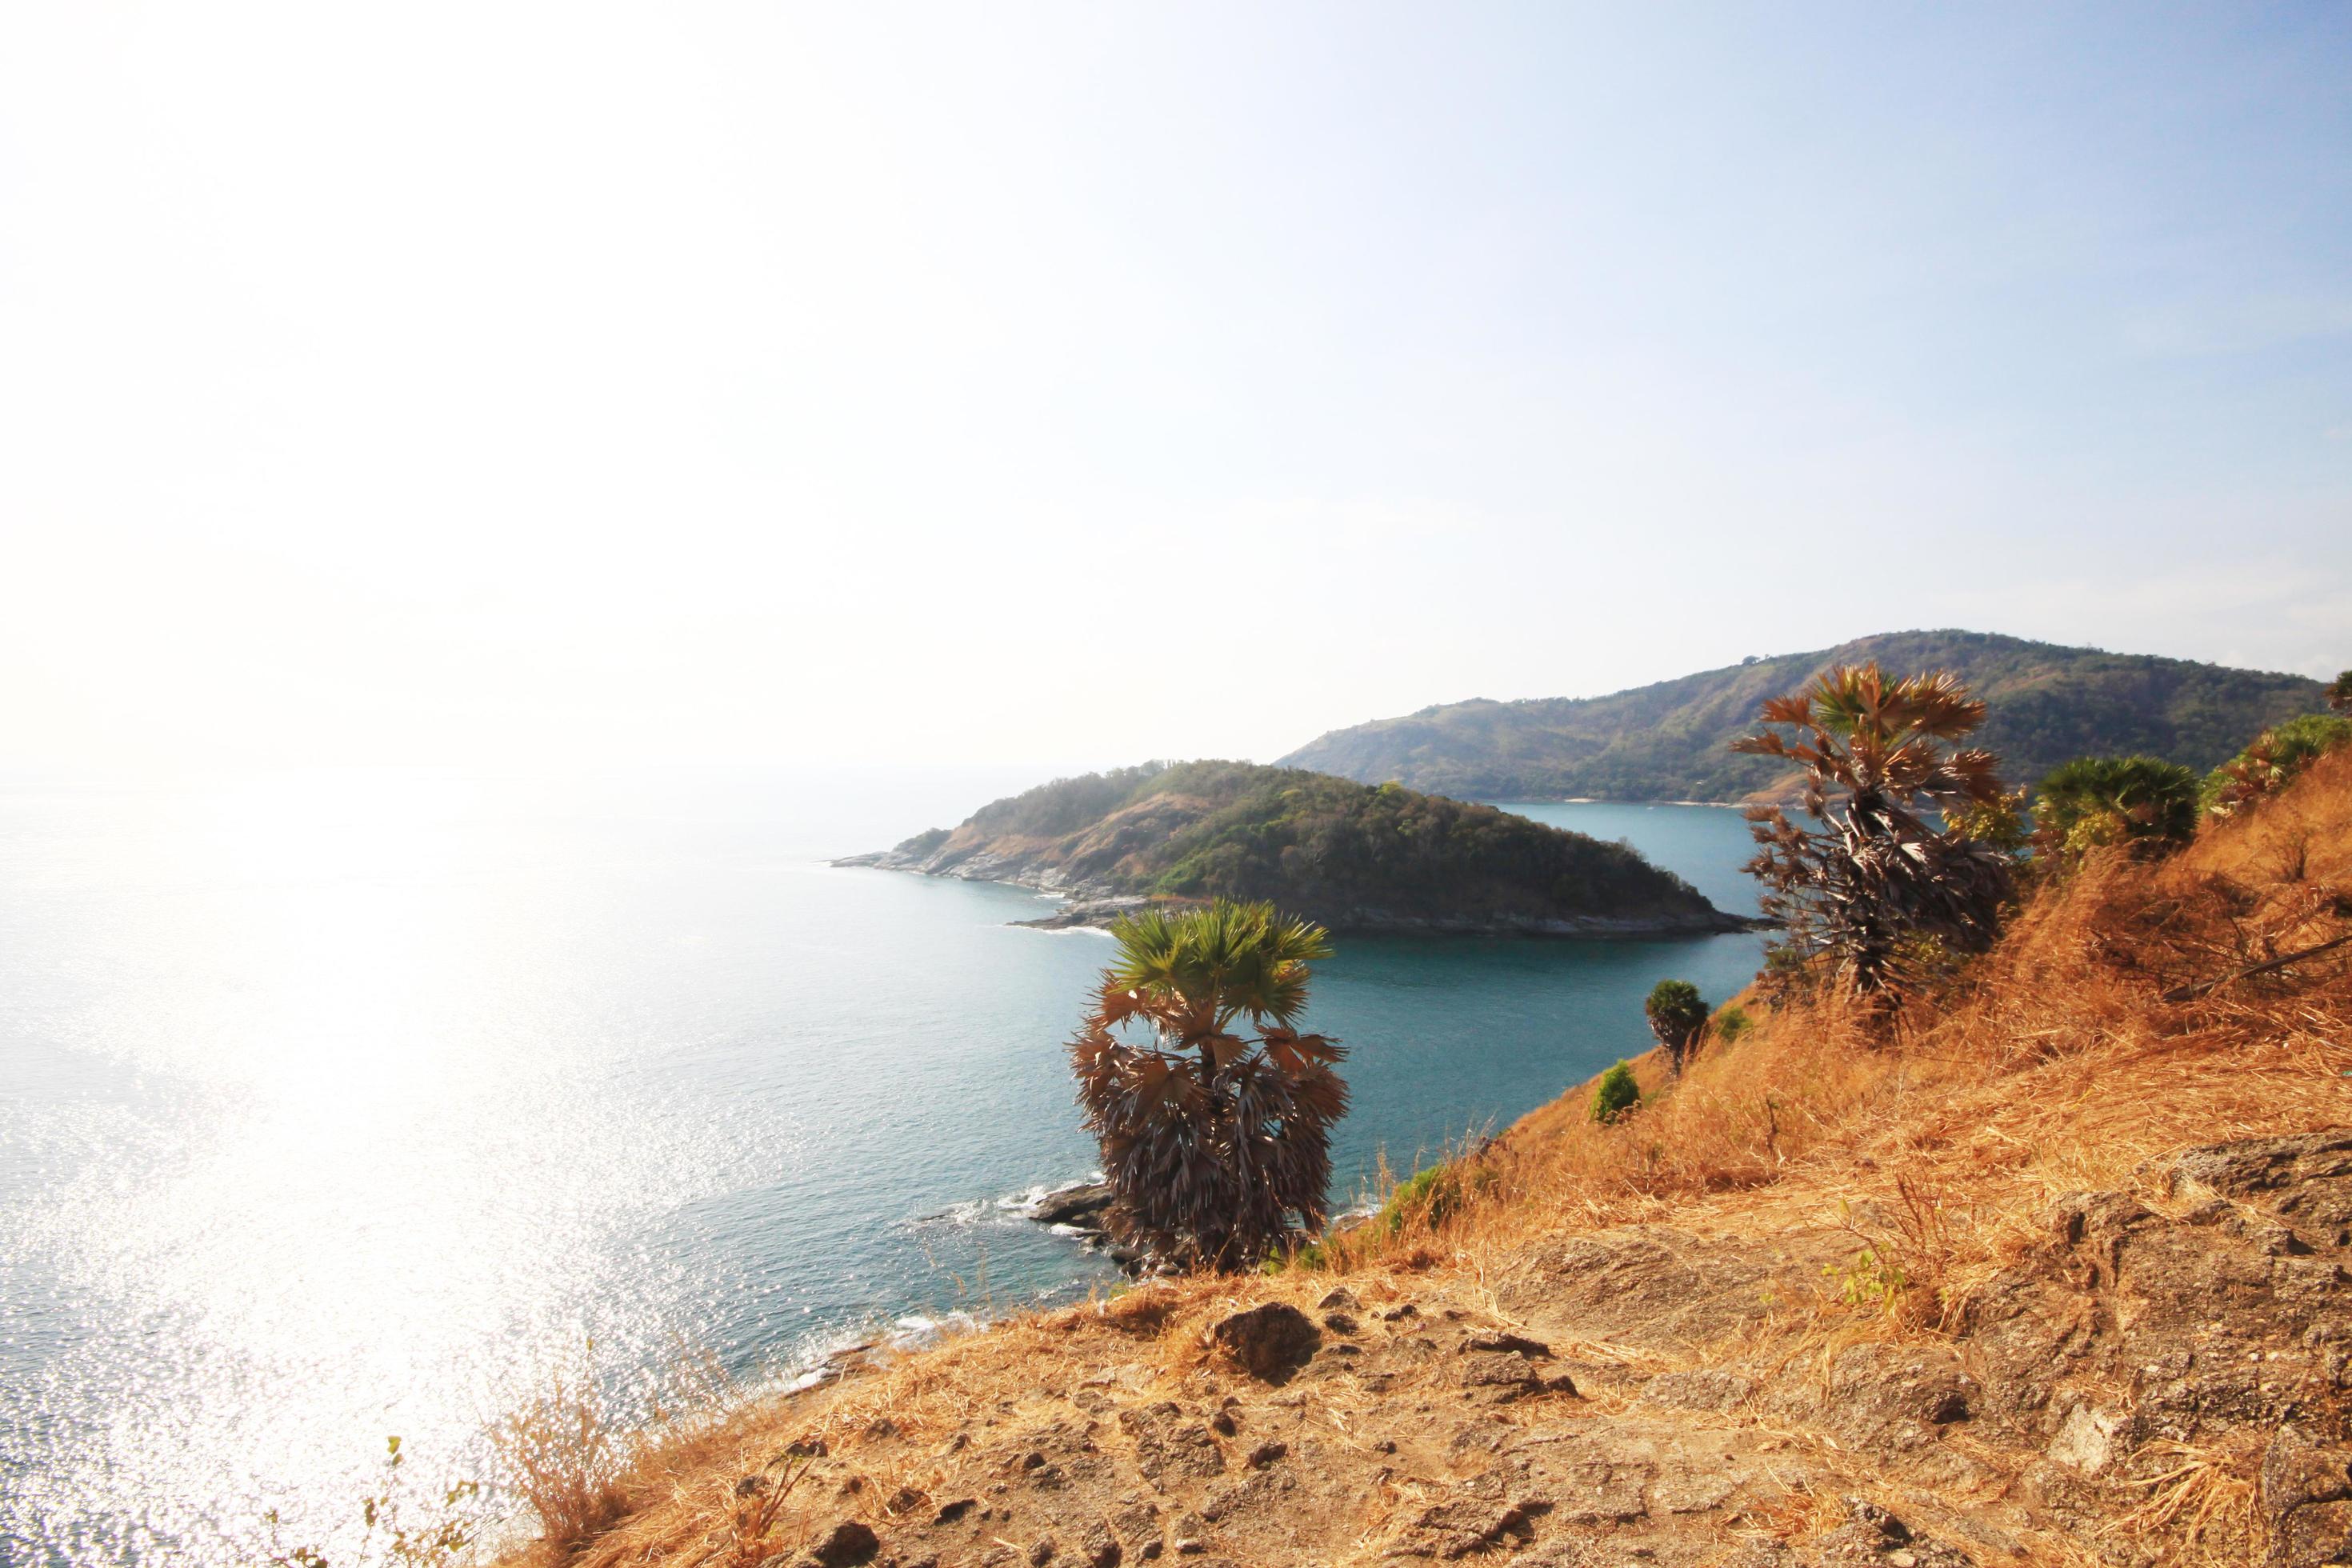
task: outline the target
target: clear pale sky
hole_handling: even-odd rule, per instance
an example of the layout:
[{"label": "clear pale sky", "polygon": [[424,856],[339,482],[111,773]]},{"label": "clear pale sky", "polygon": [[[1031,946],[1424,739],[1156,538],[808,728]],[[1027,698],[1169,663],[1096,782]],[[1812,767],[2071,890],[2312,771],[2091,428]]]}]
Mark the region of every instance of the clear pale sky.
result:
[{"label": "clear pale sky", "polygon": [[434,761],[1270,758],[1328,728],[1457,698],[1588,694],[1876,630],[1944,625],[2321,674],[2352,664],[2352,7],[1905,6],[552,5],[138,5],[79,0],[0,11],[0,766]]}]

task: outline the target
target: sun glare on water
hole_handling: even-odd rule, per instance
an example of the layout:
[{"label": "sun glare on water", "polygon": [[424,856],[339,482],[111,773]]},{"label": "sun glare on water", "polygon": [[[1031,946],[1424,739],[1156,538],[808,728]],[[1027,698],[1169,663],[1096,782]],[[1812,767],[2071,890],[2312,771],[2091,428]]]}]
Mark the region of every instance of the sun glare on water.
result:
[{"label": "sun glare on water", "polygon": [[[713,1279],[689,1283],[624,1226],[717,1189],[756,1160],[761,1134],[680,1108],[618,1120],[602,1110],[645,1039],[621,1026],[599,993],[612,956],[576,920],[573,868],[520,797],[446,778],[341,773],[273,777],[138,799],[135,810],[50,846],[27,867],[71,967],[37,977],[70,1145],[36,1152],[37,1191],[0,1194],[5,1249],[52,1282],[48,1297],[22,1304],[32,1331],[6,1352],[35,1385],[0,1433],[13,1498],[0,1511],[0,1533],[60,1541],[73,1557],[247,1562],[265,1511],[277,1508],[304,1542],[349,1534],[390,1434],[400,1434],[420,1476],[480,1471],[482,1426],[557,1365],[577,1365],[589,1341],[623,1363],[658,1362],[666,1337],[688,1346]],[[130,1535],[73,1541],[68,1521]],[[91,1088],[93,1057],[121,1089]]]}]

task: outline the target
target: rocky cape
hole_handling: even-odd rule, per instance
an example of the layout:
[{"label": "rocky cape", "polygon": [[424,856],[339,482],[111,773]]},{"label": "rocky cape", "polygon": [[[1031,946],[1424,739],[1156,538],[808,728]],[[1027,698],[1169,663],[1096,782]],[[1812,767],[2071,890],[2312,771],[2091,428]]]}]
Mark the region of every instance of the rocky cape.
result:
[{"label": "rocky cape", "polygon": [[931,829],[887,850],[843,858],[832,864],[1023,886],[1064,897],[1061,909],[1021,924],[1050,929],[1104,925],[1157,900],[1192,901],[1221,896],[1267,900],[1337,931],[1591,938],[1715,934],[1759,929],[1755,921],[1717,909],[1680,879],[1652,866],[1633,850],[1497,810],[1388,785],[1376,788],[1307,771],[1225,763],[1160,764],[1057,782],[984,807],[955,829]]}]

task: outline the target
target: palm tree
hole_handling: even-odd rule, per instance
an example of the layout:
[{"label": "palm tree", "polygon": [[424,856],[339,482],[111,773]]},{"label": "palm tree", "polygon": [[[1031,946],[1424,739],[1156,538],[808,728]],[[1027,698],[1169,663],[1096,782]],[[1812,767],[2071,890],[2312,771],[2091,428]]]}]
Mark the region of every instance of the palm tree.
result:
[{"label": "palm tree", "polygon": [[2052,772],[2040,783],[2036,809],[2038,842],[2049,850],[2084,850],[2098,844],[2133,842],[2153,847],[2188,841],[2195,833],[2200,778],[2189,768],[2151,757],[2137,755],[2128,757],[2079,758]]},{"label": "palm tree", "polygon": [[1310,964],[1332,952],[1324,928],[1277,913],[1270,904],[1222,900],[1179,913],[1147,909],[1113,925],[1118,952],[1070,1047],[1086,1126],[1097,1136],[1112,1196],[1105,1225],[1115,1237],[1179,1267],[1245,1268],[1285,1245],[1297,1227],[1321,1227],[1329,1177],[1328,1129],[1346,1111],[1347,1089],[1332,1067],[1346,1055],[1336,1040],[1296,1028],[1307,1004]]},{"label": "palm tree", "polygon": [[1993,805],[2003,798],[1995,754],[1954,745],[1981,725],[1987,708],[1946,671],[1891,679],[1874,663],[1832,668],[1806,690],[1764,702],[1761,721],[1799,731],[1792,740],[1770,729],[1732,742],[1732,751],[1788,758],[1805,771],[1800,805],[1815,826],[1801,829],[1778,805],[1751,808],[1747,814],[1760,851],[1745,868],[1766,884],[1763,910],[1784,926],[1794,960],[1801,964],[1826,955],[1851,991],[1893,996],[1905,988],[1909,955],[1927,942],[1969,952],[1989,946],[2013,887],[2010,859],[1996,847],[1958,830],[1929,826],[1919,813]]},{"label": "palm tree", "polygon": [[1679,1076],[1688,1054],[1706,1023],[1709,1012],[1698,989],[1685,981],[1660,980],[1645,1000],[1644,1012],[1651,1029],[1667,1053],[1671,1071]]}]

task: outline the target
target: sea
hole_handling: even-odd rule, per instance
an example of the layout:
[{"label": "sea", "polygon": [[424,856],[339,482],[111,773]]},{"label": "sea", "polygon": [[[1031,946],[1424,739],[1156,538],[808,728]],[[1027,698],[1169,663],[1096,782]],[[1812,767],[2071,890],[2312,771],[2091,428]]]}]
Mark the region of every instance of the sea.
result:
[{"label": "sea", "polygon": [[[0,1564],[251,1563],[297,1543],[363,1559],[362,1499],[383,1492],[391,1437],[416,1491],[491,1473],[487,1431],[551,1388],[588,1388],[622,1426],[713,1396],[786,1386],[846,1343],[918,1343],[980,1318],[1117,1288],[1104,1260],[1026,1216],[1041,1194],[1095,1173],[1063,1052],[1108,939],[1014,926],[1053,907],[1031,890],[832,866],[1041,780],[1038,770],[654,769],[556,780],[405,768],[139,781],[0,780]],[[1345,1207],[1650,1044],[1640,1003],[1659,978],[1685,978],[1719,1001],[1755,972],[1760,939],[1743,934],[1660,942],[1344,936],[1317,976],[1308,1019],[1346,1044],[1353,1108],[1335,1135],[1336,1203]],[[1739,815],[1692,805],[1504,804],[1533,818],[1633,846],[1729,910],[1753,910]],[[493,1493],[478,1505],[493,1529],[512,1506]]]}]

